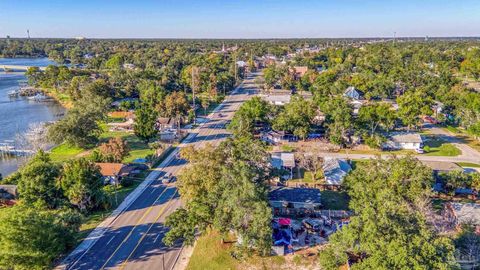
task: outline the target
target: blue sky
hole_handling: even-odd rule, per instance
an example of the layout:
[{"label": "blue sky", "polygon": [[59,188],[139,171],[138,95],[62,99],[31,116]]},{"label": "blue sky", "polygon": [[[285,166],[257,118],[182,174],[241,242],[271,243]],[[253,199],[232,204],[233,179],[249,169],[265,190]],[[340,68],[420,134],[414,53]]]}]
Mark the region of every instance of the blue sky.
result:
[{"label": "blue sky", "polygon": [[315,1],[307,0],[203,0],[158,0],[154,1],[132,0],[128,1],[122,0],[0,0],[0,36],[25,37],[28,28],[32,37],[68,37],[83,36],[91,38],[258,38],[345,37],[367,37],[392,36],[394,31],[399,36],[480,36],[480,0],[472,0],[346,0]]}]

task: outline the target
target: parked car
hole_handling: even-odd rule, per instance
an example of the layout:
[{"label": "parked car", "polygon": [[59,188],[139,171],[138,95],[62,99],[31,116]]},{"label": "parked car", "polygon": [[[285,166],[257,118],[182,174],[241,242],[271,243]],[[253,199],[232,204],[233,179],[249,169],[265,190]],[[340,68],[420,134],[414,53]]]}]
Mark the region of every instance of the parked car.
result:
[{"label": "parked car", "polygon": [[430,116],[425,116],[423,119],[423,121],[429,123],[434,124],[438,124],[439,122],[434,118]]},{"label": "parked car", "polygon": [[423,154],[425,152],[424,149],[420,148],[415,149],[415,152],[421,154]]},{"label": "parked car", "polygon": [[324,224],[322,220],[316,219],[307,218],[302,221],[303,226],[309,231],[312,232],[317,232],[321,230]]}]

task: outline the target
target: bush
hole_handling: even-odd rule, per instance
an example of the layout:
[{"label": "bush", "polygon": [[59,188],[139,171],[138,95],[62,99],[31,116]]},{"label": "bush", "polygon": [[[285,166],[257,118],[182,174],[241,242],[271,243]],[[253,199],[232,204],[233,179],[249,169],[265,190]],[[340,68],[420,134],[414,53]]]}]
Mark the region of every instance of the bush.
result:
[{"label": "bush", "polygon": [[428,146],[424,146],[423,149],[426,153],[430,152],[431,151],[430,146],[426,145]]}]

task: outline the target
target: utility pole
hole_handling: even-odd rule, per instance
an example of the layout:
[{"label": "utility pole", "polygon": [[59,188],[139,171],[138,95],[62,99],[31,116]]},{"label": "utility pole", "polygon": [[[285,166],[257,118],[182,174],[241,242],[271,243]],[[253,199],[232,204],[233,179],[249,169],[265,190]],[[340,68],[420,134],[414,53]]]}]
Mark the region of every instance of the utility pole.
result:
[{"label": "utility pole", "polygon": [[192,66],[192,75],[191,73],[192,79],[191,78],[192,84],[192,91],[193,109],[193,117],[194,115],[193,122],[194,126],[196,123],[196,114],[195,97],[195,73],[196,67],[194,66]]},{"label": "utility pole", "polygon": [[235,52],[234,61],[234,67],[235,85],[237,82],[237,55]]}]

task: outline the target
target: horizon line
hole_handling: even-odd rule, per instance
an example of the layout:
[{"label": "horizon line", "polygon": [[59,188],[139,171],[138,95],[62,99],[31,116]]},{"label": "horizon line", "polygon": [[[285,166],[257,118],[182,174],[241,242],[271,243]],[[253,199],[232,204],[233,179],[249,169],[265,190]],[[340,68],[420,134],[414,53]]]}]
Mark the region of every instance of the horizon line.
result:
[{"label": "horizon line", "polygon": [[7,39],[65,39],[82,40],[80,39],[89,40],[287,40],[310,39],[328,39],[332,40],[339,39],[394,39],[392,38],[401,39],[409,39],[407,38],[416,39],[420,38],[443,39],[462,38],[471,39],[480,38],[480,36],[471,35],[459,36],[431,36],[427,35],[421,36],[376,36],[354,37],[347,37],[349,36],[341,37],[260,37],[240,37],[236,38],[228,37],[230,38],[214,37],[87,37],[85,36],[67,37],[6,37],[9,35],[0,38],[0,40]]}]

